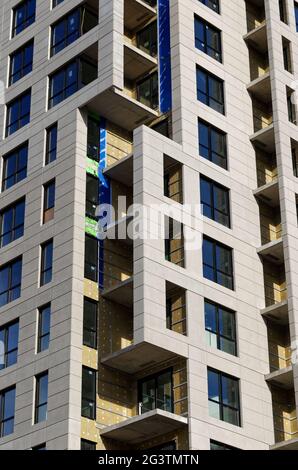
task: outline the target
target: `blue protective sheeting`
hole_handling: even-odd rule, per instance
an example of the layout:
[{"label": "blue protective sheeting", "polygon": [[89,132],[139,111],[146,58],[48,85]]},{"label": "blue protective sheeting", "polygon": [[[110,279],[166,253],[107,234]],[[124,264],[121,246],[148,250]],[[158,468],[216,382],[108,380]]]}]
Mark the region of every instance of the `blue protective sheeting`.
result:
[{"label": "blue protective sheeting", "polygon": [[171,65],[171,53],[170,30],[170,0],[158,0],[158,31],[159,39],[158,37],[159,47],[159,83],[160,105],[160,111],[163,113],[169,112],[172,108],[172,88]]},{"label": "blue protective sheeting", "polygon": [[[104,176],[103,171],[107,166],[107,139],[106,120],[103,118],[101,118],[99,127],[100,149],[99,167],[98,171],[99,183],[100,187],[99,192],[99,204],[110,204],[111,197],[110,196],[110,183],[108,179]],[[104,241],[100,239],[99,244],[99,257],[98,255],[99,263],[98,283],[101,290],[104,286]]]}]

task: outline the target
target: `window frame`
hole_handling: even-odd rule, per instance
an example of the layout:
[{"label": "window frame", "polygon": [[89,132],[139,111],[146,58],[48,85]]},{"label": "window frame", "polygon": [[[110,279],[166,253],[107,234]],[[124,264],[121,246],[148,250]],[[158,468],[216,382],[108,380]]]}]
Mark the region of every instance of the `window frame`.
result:
[{"label": "window frame", "polygon": [[[16,83],[21,79],[31,73],[33,69],[34,49],[34,39],[32,39],[16,50],[12,52],[9,56],[9,80],[8,84],[11,86]],[[17,54],[21,54],[21,65],[19,70],[13,73],[12,69],[13,65],[13,61]],[[32,52],[31,61],[25,64],[26,48],[31,48]],[[15,74],[20,74],[19,78],[15,80],[14,79]],[[27,72],[25,71],[28,67],[29,69]]]},{"label": "window frame", "polygon": [[[5,133],[5,137],[7,138],[24,127],[30,123],[31,115],[31,87],[29,89],[22,93],[6,104],[6,118]],[[14,105],[16,105],[18,110],[17,115],[19,116],[13,122],[9,122],[12,114],[12,110]],[[23,104],[25,99],[29,97],[29,108],[24,114],[22,110],[24,106]],[[11,132],[11,128],[16,125],[17,125],[16,129]],[[22,125],[22,120],[24,122]]]},{"label": "window frame", "polygon": [[[39,424],[37,423],[45,422],[47,419],[48,407],[48,383],[49,375],[48,371],[45,371],[35,376],[35,393],[34,420],[34,424]],[[40,402],[41,388],[41,380],[46,377],[47,377],[47,397],[46,401],[44,401]],[[41,407],[46,407],[45,415],[45,419],[40,419],[39,415],[39,411]]]},{"label": "window frame", "polygon": [[[40,353],[44,351],[48,350],[50,341],[51,318],[51,303],[50,303],[38,308],[38,324],[37,349],[37,353]],[[49,308],[49,328],[48,330],[45,334],[42,327],[43,325],[43,318],[44,312],[48,310]],[[47,346],[46,347],[42,347],[42,343],[44,338],[48,338]]]},{"label": "window frame", "polygon": [[[45,161],[45,165],[48,165],[53,162],[56,161],[57,157],[58,132],[58,122],[56,122],[49,126],[46,130],[46,140]],[[51,132],[52,134],[53,130],[55,133],[54,144],[53,148],[52,145],[53,141]],[[54,154],[54,159],[52,156],[53,152]]]},{"label": "window frame", "polygon": [[[97,371],[86,366],[82,366],[82,384],[81,405],[81,416],[91,420],[96,420],[96,409],[97,387]],[[94,381],[92,385],[94,389],[92,391],[93,398],[90,400],[85,397],[84,390],[84,371],[89,373],[91,372]],[[89,415],[83,414],[83,410],[87,407],[83,405],[84,401],[89,403],[88,404],[88,409],[92,411]],[[91,407],[89,406],[92,405]]]},{"label": "window frame", "polygon": [[[218,62],[223,64],[223,59],[222,36],[222,31],[204,19],[197,15],[195,15],[194,18],[195,24],[194,28],[195,32],[195,47],[199,50]],[[208,36],[208,29],[211,33],[216,35],[218,44],[218,49],[214,48],[210,43],[210,39]],[[201,40],[197,33],[200,29],[200,24],[203,29],[203,35],[204,37],[202,41]],[[203,46],[199,48],[199,42]]]},{"label": "window frame", "polygon": [[[206,332],[211,333],[216,336],[217,344],[217,350],[221,351],[227,354],[229,354],[235,357],[238,357],[238,352],[237,329],[237,321],[236,312],[208,299],[205,299],[204,302],[205,330]],[[229,337],[220,333],[220,310],[222,310],[229,314],[233,317],[234,338]],[[206,317],[206,308],[207,304],[215,308],[216,330],[214,331],[211,329],[207,328]],[[235,353],[233,354],[225,350],[221,346],[221,339],[227,340],[233,344]]]},{"label": "window frame", "polygon": [[[43,224],[47,223],[48,222],[54,218],[55,203],[56,193],[56,180],[54,179],[49,181],[43,185]],[[51,196],[52,195],[53,200],[51,203]],[[53,192],[53,194],[50,193]]]},{"label": "window frame", "polygon": [[[203,277],[208,280],[217,284],[225,288],[230,290],[235,291],[234,272],[234,263],[233,248],[230,247],[207,236],[203,236]],[[217,248],[221,248],[227,251],[231,254],[230,262],[231,266],[231,274],[228,274],[219,270],[217,266],[216,252]],[[212,247],[213,265],[210,265],[204,262],[204,241],[212,243]],[[231,288],[218,282],[218,273],[231,280]],[[215,275],[214,280],[209,278],[205,276],[205,272],[204,270],[205,266],[212,270]]]},{"label": "window frame", "polygon": [[[215,12],[215,13],[220,14],[220,0],[199,0],[199,2],[203,4],[208,8]],[[212,8],[212,4],[216,4],[216,8]]]},{"label": "window frame", "polygon": [[[24,0],[19,3],[12,9],[13,13],[12,32],[11,37],[13,38],[19,34],[30,26],[35,22],[36,18],[36,1],[32,0],[33,6],[34,4],[34,12],[32,15],[28,16],[29,12],[29,5],[31,1],[31,0]],[[17,24],[17,10],[21,8],[24,7],[25,9],[25,19],[19,24]],[[18,32],[17,29],[21,26],[19,25],[24,25],[24,27],[22,27]]]},{"label": "window frame", "polygon": [[[26,205],[25,196],[17,201],[10,205],[4,208],[0,212],[0,249],[21,238],[24,236],[25,216]],[[12,212],[12,220],[10,230],[4,233],[3,232],[3,226],[5,214],[11,210]],[[20,206],[23,206],[22,221],[16,225],[16,212]],[[10,234],[10,239],[7,243],[3,244],[3,238]],[[16,232],[20,230],[21,228],[21,233],[17,236]]]},{"label": "window frame", "polygon": [[[0,438],[1,438],[5,437],[14,433],[15,410],[16,392],[16,386],[11,386],[13,387],[10,387],[0,391]],[[13,391],[14,393],[14,414],[6,418],[4,418],[5,415],[6,395]],[[9,421],[13,421],[13,432],[4,434],[4,425]]]},{"label": "window frame", "polygon": [[[197,100],[214,111],[225,116],[226,114],[226,110],[225,89],[224,80],[216,76],[208,71],[202,67],[198,65],[196,65],[197,96]],[[215,98],[209,93],[212,88],[210,84],[211,79],[216,83],[221,86],[222,102]],[[200,73],[204,74],[204,81],[206,85],[205,90],[199,90],[199,75]],[[218,109],[211,105],[212,102],[217,103]],[[205,101],[199,98],[201,94],[206,97]]]},{"label": "window frame", "polygon": [[[6,191],[25,179],[26,179],[27,175],[28,155],[28,141],[8,153],[3,156],[3,163],[2,186],[2,192]],[[9,159],[14,157],[16,158],[16,165],[17,170],[11,175],[7,177],[8,163]],[[20,159],[20,155],[23,150],[25,150],[26,156],[26,166],[19,168],[18,167]],[[7,188],[7,181],[11,179],[13,177],[13,184]],[[25,172],[25,176],[22,179],[18,180],[18,174]]]},{"label": "window frame", "polygon": [[[208,367],[208,403],[212,402],[219,406],[220,416],[220,421],[224,422],[233,426],[242,427],[241,422],[241,412],[240,389],[240,379],[210,367]],[[223,378],[231,380],[237,384],[237,397],[238,407],[234,407],[230,405],[225,404],[223,398]],[[217,401],[210,398],[209,393],[209,372],[217,375],[218,379],[218,396],[219,400]],[[227,408],[237,413],[237,424],[231,423],[223,419],[224,415],[223,410]]]},{"label": "window frame", "polygon": [[[41,257],[40,278],[40,287],[42,287],[52,282],[53,276],[53,260],[54,244],[53,239],[51,239],[41,244]],[[51,266],[47,268],[45,268],[47,252],[46,251],[51,245],[52,247],[52,251]],[[46,281],[46,277],[48,272],[50,272],[50,280]]]},{"label": "window frame", "polygon": [[[18,356],[18,352],[19,330],[19,319],[17,319],[4,325],[0,327],[0,333],[4,332],[4,361],[2,365],[0,362],[0,371],[8,368],[16,364],[17,364]],[[17,325],[18,329],[16,344],[16,347],[9,349],[9,329],[13,327]],[[10,364],[8,362],[9,357],[12,353],[16,353],[16,361]]]},{"label": "window frame", "polygon": [[[84,276],[85,278],[97,283],[99,279],[99,240],[91,235],[86,233],[85,236],[85,245],[84,266]],[[96,264],[92,263],[92,264],[88,261],[87,260],[86,254],[87,250],[86,251],[87,241],[89,239],[95,240],[93,241],[97,243],[97,255]],[[93,278],[86,276],[87,272],[86,267],[90,267],[90,272],[92,272],[92,268],[96,268],[95,271],[95,275]]]},{"label": "window frame", "polygon": [[[147,382],[154,380],[155,384],[154,389],[155,393],[154,400],[156,406],[158,401],[157,399],[158,379],[164,375],[170,374],[170,381],[171,399],[171,403],[170,405],[171,409],[170,413],[174,413],[174,404],[173,381],[174,383],[173,374],[173,367],[168,368],[163,370],[142,378],[138,380],[137,386],[138,392],[138,414],[141,415],[149,411],[147,410],[142,413],[143,403],[142,385]],[[163,408],[159,408],[155,406],[154,410],[160,409],[163,410]]]},{"label": "window frame", "polygon": [[[200,177],[200,201],[203,208],[202,215],[215,222],[227,228],[231,229],[231,218],[230,189],[205,176],[201,174]],[[225,213],[216,207],[217,198],[215,196],[215,189],[222,191],[226,196],[227,209],[227,213]],[[210,199],[211,201],[209,205],[208,202],[204,202],[202,191],[202,183],[204,182],[210,186]],[[223,217],[227,219],[227,225],[221,221],[217,220],[218,219],[216,216],[217,213]],[[211,211],[211,218],[203,212],[206,205]]]},{"label": "window frame", "polygon": [[[0,273],[5,270],[8,269],[8,279],[7,283],[8,285],[6,290],[0,291],[0,300],[3,295],[6,295],[7,299],[5,303],[1,304],[0,302],[0,308],[20,298],[21,297],[22,281],[22,256],[16,258],[1,266],[0,267]],[[19,262],[20,264],[20,279],[18,283],[14,285],[12,285],[12,273],[13,269]],[[18,293],[16,297],[12,296],[16,288]]]},{"label": "window frame", "polygon": [[[209,123],[198,117],[198,133],[199,149],[199,153],[200,157],[214,164],[227,171],[228,171],[228,149],[227,138],[228,138],[227,134]],[[213,132],[224,138],[224,150],[225,156],[222,156],[213,150],[212,139],[212,132]],[[208,134],[208,147],[204,146],[200,139],[200,126],[204,126],[207,130]],[[203,146],[208,152],[208,158],[201,154],[201,149]],[[214,160],[213,155],[218,155],[218,160],[223,162],[224,166],[219,164]]]},{"label": "window frame", "polygon": [[[83,54],[76,57],[52,73],[49,77],[48,107],[49,110],[58,105],[76,93],[80,90],[94,81],[98,76],[98,67],[88,58]],[[92,78],[92,80],[84,84],[83,78],[84,74],[82,64],[86,64],[92,67],[96,73],[96,78]],[[60,91],[52,95],[53,87],[53,79],[61,73],[63,73],[62,82],[63,80],[63,86]],[[69,84],[67,84],[67,74],[71,67],[75,66],[74,73],[76,78]],[[61,94],[62,97],[60,101],[54,103],[54,99]],[[72,87],[74,87],[74,91],[67,95],[67,90]]]},{"label": "window frame", "polygon": [[[86,297],[84,297],[83,312],[83,345],[90,348],[95,349],[97,350],[98,346],[98,328],[97,330],[98,324],[98,302],[95,301]],[[90,328],[86,326],[85,318],[86,310],[86,305],[87,303],[92,304],[95,310],[95,325],[96,325],[95,329]],[[86,337],[88,332],[92,339],[93,337],[93,341],[87,341]]]}]

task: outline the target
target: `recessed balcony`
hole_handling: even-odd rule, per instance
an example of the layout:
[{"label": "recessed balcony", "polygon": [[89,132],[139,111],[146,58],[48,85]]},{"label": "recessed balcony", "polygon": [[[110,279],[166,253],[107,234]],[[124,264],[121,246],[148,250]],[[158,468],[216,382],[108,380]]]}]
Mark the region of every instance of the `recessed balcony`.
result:
[{"label": "recessed balcony", "polygon": [[124,24],[126,29],[130,30],[134,30],[139,28],[150,20],[156,17],[157,13],[156,6],[156,1],[150,0],[125,0],[124,5]]},{"label": "recessed balcony", "polygon": [[[88,109],[98,114],[103,114],[106,119],[123,128],[128,131],[132,131],[136,128],[144,124],[149,124],[155,120],[160,116],[158,110],[151,107],[137,99],[137,95],[135,89],[131,90],[121,90],[115,87],[110,88],[92,98],[88,104]],[[99,113],[99,110],[104,110],[104,113]]]},{"label": "recessed balcony", "polygon": [[275,440],[275,444],[270,448],[273,450],[294,450],[298,449],[298,427],[294,388],[285,389],[274,385],[270,385],[272,395],[273,411],[274,424]]},{"label": "recessed balcony", "polygon": [[275,258],[271,260],[270,256],[266,256],[268,257],[263,259],[264,280],[265,290],[265,297],[266,307],[274,306],[278,304],[279,305],[283,302],[287,301],[287,287],[286,282],[284,265],[276,262]]},{"label": "recessed balcony", "polygon": [[261,313],[264,318],[269,320],[274,321],[282,325],[287,325],[289,321],[288,312],[288,304],[287,299],[283,301],[269,306],[261,310]]},{"label": "recessed balcony", "polygon": [[274,126],[272,122],[272,116],[268,115],[268,119],[262,123],[262,119],[255,117],[255,125],[256,125],[254,134],[250,137],[251,143],[257,146],[267,153],[271,154],[275,152],[275,143]]},{"label": "recessed balcony", "polygon": [[148,74],[158,65],[157,59],[151,56],[134,45],[126,42],[124,44],[124,74],[126,79],[131,81],[135,81],[139,78]]},{"label": "recessed balcony", "polygon": [[265,376],[265,380],[269,383],[284,389],[288,390],[293,389],[294,385],[293,370],[292,365],[281,369],[279,369]]},{"label": "recessed balcony", "polygon": [[189,420],[185,417],[181,416],[162,410],[157,409],[128,419],[118,424],[107,427],[99,432],[102,438],[106,438],[132,445],[136,445],[146,441],[161,437],[163,435],[172,433],[187,426]]},{"label": "recessed balcony", "polygon": [[275,208],[279,206],[279,190],[278,181],[276,180],[263,186],[262,186],[254,191],[254,196],[259,200],[271,207]]},{"label": "recessed balcony", "polygon": [[252,21],[249,26],[251,29],[244,37],[245,42],[252,47],[256,49],[261,53],[265,53],[268,51],[267,30],[266,20],[260,21]]},{"label": "recessed balcony", "polygon": [[271,373],[275,373],[277,371],[283,371],[292,366],[291,357],[292,352],[291,349],[291,343],[289,325],[282,325],[273,321],[269,320],[266,322],[267,326],[268,336],[269,358],[270,367]]},{"label": "recessed balcony", "polygon": [[117,283],[111,287],[105,288],[102,292],[102,297],[120,305],[123,305],[127,307],[132,307],[133,303],[133,277],[129,277],[125,280],[121,281],[117,281]]},{"label": "recessed balcony", "polygon": [[[247,87],[248,92],[253,96],[255,100],[258,100],[267,105],[271,103],[272,99],[271,88],[271,84],[270,73],[268,72],[258,77],[253,80]],[[268,122],[272,123],[272,116],[270,112],[269,115],[262,113],[261,120],[264,127]],[[260,118],[257,114],[254,118]],[[255,123],[255,125],[261,125],[256,123]]]},{"label": "recessed balcony", "polygon": [[162,348],[152,343],[142,342],[130,346],[115,352],[101,359],[101,363],[106,366],[132,375],[140,372],[149,367],[152,367],[177,357],[177,354]]},{"label": "recessed balcony", "polygon": [[277,163],[275,154],[269,154],[263,151],[257,147],[255,147],[256,156],[257,172],[257,176],[258,188],[266,185],[273,182],[277,181],[278,177]]}]

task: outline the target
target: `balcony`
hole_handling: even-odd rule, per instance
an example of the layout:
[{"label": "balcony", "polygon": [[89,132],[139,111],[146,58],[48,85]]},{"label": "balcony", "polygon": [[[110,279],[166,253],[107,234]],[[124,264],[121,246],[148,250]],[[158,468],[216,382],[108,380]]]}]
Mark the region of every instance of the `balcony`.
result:
[{"label": "balcony", "polygon": [[149,21],[154,18],[156,18],[157,13],[156,8],[156,1],[152,0],[124,0],[124,20],[125,30],[133,31],[141,27]]},{"label": "balcony", "polygon": [[275,154],[269,154],[256,147],[255,151],[256,153],[257,175],[258,188],[277,181],[278,177],[277,165],[276,158]]},{"label": "balcony", "polygon": [[124,73],[125,79],[131,82],[135,82],[141,77],[147,75],[151,72],[156,68],[158,64],[157,59],[151,56],[134,45],[127,42],[128,43],[124,43]]},{"label": "balcony", "polygon": [[263,260],[264,279],[265,289],[265,294],[266,308],[287,301],[287,290],[285,274],[284,265],[277,264],[271,261],[270,262],[268,258]]},{"label": "balcony", "polygon": [[261,234],[261,238],[262,246],[258,250],[258,254],[262,257],[277,264],[282,264],[284,261],[284,254],[282,236],[281,215],[279,206],[273,207],[268,204],[262,202],[262,199],[259,203],[260,215]]},{"label": "balcony", "polygon": [[271,182],[267,183],[267,184],[260,187],[256,190],[254,191],[254,195],[256,199],[260,201],[274,209],[275,209],[280,206],[279,205],[279,187],[277,179],[275,179]]},{"label": "balcony", "polygon": [[182,164],[164,154],[164,195],[173,201],[178,203],[183,204],[183,168]]},{"label": "balcony", "polygon": [[273,409],[274,422],[275,440],[275,444],[270,448],[273,450],[298,450],[298,429],[297,414],[295,400],[294,388],[285,389],[275,386],[271,386]]},{"label": "balcony", "polygon": [[[272,123],[272,118],[271,103],[272,99],[271,90],[271,83],[270,76],[269,72],[268,72],[254,79],[247,87],[248,92],[250,93],[253,98],[254,118],[255,128],[255,132],[266,127]],[[269,113],[266,111],[270,109]]]},{"label": "balcony", "polygon": [[100,431],[101,437],[132,445],[137,445],[149,440],[161,437],[166,434],[172,433],[186,427],[188,423],[188,419],[185,417],[173,414],[166,411],[155,409],[157,410],[150,411],[141,415],[130,418],[118,424],[106,427],[105,429]]},{"label": "balcony", "polygon": [[269,60],[268,53],[267,49],[261,52],[258,48],[257,50],[252,43],[248,43],[249,51],[250,74],[251,83],[252,82],[269,74]]},{"label": "balcony", "polygon": [[284,300],[284,301],[271,305],[261,310],[261,313],[264,318],[273,321],[282,325],[288,325],[289,320],[288,313],[288,304],[287,300]]},{"label": "balcony", "polygon": [[102,438],[111,439],[120,443],[125,443],[134,446],[165,435],[169,433],[179,432],[184,429],[187,433],[188,398],[187,394],[188,390],[187,381],[187,365],[185,360],[177,357],[175,359],[164,363],[161,358],[158,364],[148,366],[139,371],[138,376],[132,376],[125,375],[125,385],[131,390],[136,390],[138,394],[132,393],[130,403],[130,411],[128,419],[118,416],[116,422],[109,421],[111,425],[107,426],[103,420],[98,426]]},{"label": "balcony", "polygon": [[247,25],[247,29],[248,33],[255,31],[257,29],[264,24],[266,19],[265,16],[265,7],[264,0],[246,0],[246,11]]},{"label": "balcony", "polygon": [[269,358],[270,368],[271,374],[277,371],[281,371],[286,370],[291,367],[292,363],[291,362],[291,343],[290,336],[289,325],[281,325],[273,321],[267,321],[268,340],[269,352]]},{"label": "balcony", "polygon": [[266,119],[266,113],[264,122],[262,121],[262,117],[256,116],[254,117],[254,121],[255,131],[253,135],[251,135],[250,139],[253,145],[261,149],[265,152],[272,155],[275,151],[275,143],[274,126],[272,120],[272,115],[268,114]]}]

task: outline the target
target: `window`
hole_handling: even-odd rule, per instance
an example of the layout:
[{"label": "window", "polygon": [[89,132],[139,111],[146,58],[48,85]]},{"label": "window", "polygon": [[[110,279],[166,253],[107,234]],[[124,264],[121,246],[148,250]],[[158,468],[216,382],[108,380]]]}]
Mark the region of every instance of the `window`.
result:
[{"label": "window", "polygon": [[137,94],[137,99],[143,104],[154,109],[157,109],[159,105],[159,96],[158,79],[158,75],[156,71],[150,75],[136,84]]},{"label": "window", "polygon": [[224,451],[231,450],[237,450],[236,448],[219,442],[212,440],[210,442],[210,450],[226,450]]},{"label": "window", "polygon": [[172,370],[167,370],[139,381],[139,415],[156,409],[159,409],[170,412],[173,412],[173,385]]},{"label": "window", "polygon": [[280,20],[286,24],[288,24],[287,11],[286,1],[284,0],[279,0],[279,6],[280,16]]},{"label": "window", "polygon": [[227,151],[226,134],[219,130],[213,126],[201,120],[198,121],[199,133],[199,152],[200,156],[214,163],[222,168],[227,169]]},{"label": "window", "polygon": [[92,63],[87,59],[82,57],[79,57],[62,68],[50,76],[49,85],[49,109],[66,99],[97,78],[97,66]]},{"label": "window", "polygon": [[4,209],[0,213],[0,248],[1,248],[18,239],[23,236],[24,232],[25,203],[25,199],[23,199]]},{"label": "window", "polygon": [[292,63],[291,50],[291,43],[286,38],[282,38],[283,55],[284,63],[284,69],[289,72],[292,73],[293,71]]},{"label": "window", "polygon": [[65,0],[53,0],[53,3],[52,8],[54,8],[63,2]]},{"label": "window", "polygon": [[21,296],[21,289],[22,267],[22,258],[18,258],[8,263],[0,268],[0,307],[1,307],[17,299]]},{"label": "window", "polygon": [[99,203],[99,188],[100,186],[98,178],[95,177],[88,174],[87,173],[86,182],[86,216],[93,219],[97,219],[96,212],[97,207]]},{"label": "window", "polygon": [[291,151],[292,153],[293,171],[295,177],[298,177],[298,151],[296,146],[295,143],[292,142],[292,147]]},{"label": "window", "polygon": [[44,198],[43,219],[43,225],[54,218],[55,196],[55,180],[53,180],[48,183],[44,185]]},{"label": "window", "polygon": [[157,22],[155,21],[136,33],[136,35],[137,47],[143,51],[154,57],[158,56],[157,55],[158,48],[157,41]]},{"label": "window", "polygon": [[179,222],[169,217],[165,217],[165,259],[170,262],[175,264],[181,267],[184,267],[184,242],[183,225]]},{"label": "window", "polygon": [[223,81],[201,68],[197,66],[197,97],[200,102],[210,107],[221,114],[225,114],[224,93],[224,88]]},{"label": "window", "polygon": [[89,116],[88,119],[87,141],[87,156],[92,159],[98,161],[99,161],[100,145],[100,132],[99,125],[98,121]]},{"label": "window", "polygon": [[86,235],[85,238],[85,278],[86,278],[95,282],[97,282],[98,278],[98,240],[92,236]]},{"label": "window", "polygon": [[204,278],[214,282],[227,288],[233,290],[234,286],[233,279],[233,268],[232,249],[216,241],[206,237],[204,237],[203,244],[203,272]]},{"label": "window", "polygon": [[198,0],[202,3],[217,13],[220,13],[220,5],[219,0]]},{"label": "window", "polygon": [[51,56],[55,55],[97,25],[98,21],[96,15],[89,9],[84,6],[82,6],[70,12],[51,27]]},{"label": "window", "polygon": [[161,446],[149,447],[151,448],[146,450],[148,450],[156,452],[156,451],[160,452],[165,451],[173,451],[177,450],[176,443],[176,441],[171,441],[166,443],[159,445]]},{"label": "window", "polygon": [[88,418],[92,420],[96,420],[96,371],[83,366],[82,371],[82,416]]},{"label": "window", "polygon": [[15,406],[16,388],[14,387],[0,392],[0,439],[11,434],[14,432],[14,424]]},{"label": "window", "polygon": [[47,165],[56,160],[57,156],[57,146],[58,128],[57,123],[55,123],[46,130],[46,151],[45,164]]},{"label": "window", "polygon": [[229,194],[229,190],[221,185],[205,177],[201,176],[200,181],[201,203],[203,207],[203,215],[225,226],[230,228],[230,211]]},{"label": "window", "polygon": [[36,0],[24,0],[17,5],[13,10],[13,23],[12,38],[18,34],[35,22],[36,4]]},{"label": "window", "polygon": [[41,267],[40,286],[42,286],[52,281],[52,275],[53,253],[53,240],[51,240],[40,246],[42,247],[41,248]]},{"label": "window", "polygon": [[287,100],[288,114],[288,118],[290,122],[296,125],[297,125],[295,100],[291,98],[294,97],[295,97],[294,92],[293,90],[288,87],[286,87],[287,95]]},{"label": "window", "polygon": [[94,442],[83,439],[81,439],[81,450],[86,451],[96,451],[96,443]]},{"label": "window", "polygon": [[209,413],[211,417],[216,418],[220,420],[237,426],[241,426],[240,421],[240,410],[239,387],[239,380],[223,373],[212,369],[208,369],[208,387],[209,409]]},{"label": "window", "polygon": [[205,325],[207,344],[222,351],[235,356],[237,355],[236,330],[236,326],[235,313],[228,309],[212,302],[205,300]]},{"label": "window", "polygon": [[14,133],[23,127],[30,122],[31,95],[31,90],[29,90],[12,101],[7,104],[6,131],[6,137],[7,137]]},{"label": "window", "polygon": [[294,4],[295,14],[296,28],[297,33],[298,31],[298,3],[296,2]]},{"label": "window", "polygon": [[3,157],[3,171],[2,192],[8,189],[16,184],[26,178],[27,174],[28,148],[28,142],[27,142]]},{"label": "window", "polygon": [[49,348],[50,334],[51,309],[51,305],[50,304],[43,307],[41,307],[38,311],[38,334],[37,349],[37,353],[39,353],[48,349]]},{"label": "window", "polygon": [[19,327],[19,321],[15,321],[15,322],[5,325],[0,328],[0,370],[4,369],[13,365],[17,363],[18,349]]},{"label": "window", "polygon": [[35,377],[35,384],[36,388],[35,393],[35,421],[34,419],[35,424],[41,422],[46,421],[47,417],[48,387],[48,372],[43,372],[45,373],[40,374]]},{"label": "window", "polygon": [[28,74],[32,71],[33,63],[33,40],[26,44],[10,55],[10,64],[9,81],[9,85],[13,84]]},{"label": "window", "polygon": [[84,307],[83,330],[83,344],[88,347],[95,349],[97,349],[97,314],[98,304],[95,302],[85,298],[84,301]]},{"label": "window", "polygon": [[222,61],[221,33],[222,32],[210,24],[206,21],[198,17],[195,17],[195,47],[221,63]]}]

